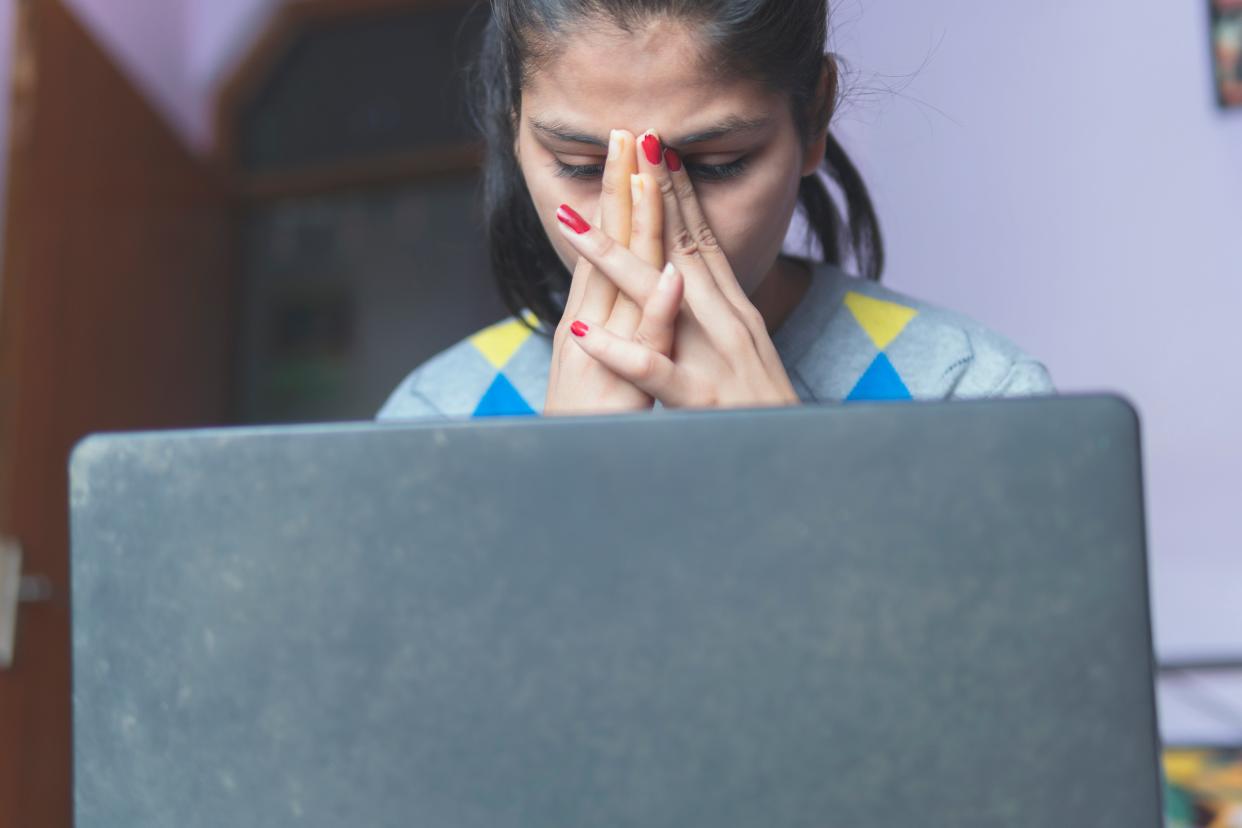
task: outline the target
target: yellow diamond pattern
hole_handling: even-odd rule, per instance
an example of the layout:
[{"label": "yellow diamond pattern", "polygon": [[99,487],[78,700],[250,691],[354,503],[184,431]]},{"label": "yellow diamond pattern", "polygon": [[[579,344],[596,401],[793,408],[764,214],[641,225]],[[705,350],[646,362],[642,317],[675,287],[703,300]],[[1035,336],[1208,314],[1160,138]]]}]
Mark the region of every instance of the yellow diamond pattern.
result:
[{"label": "yellow diamond pattern", "polygon": [[[469,340],[484,357],[498,370],[502,370],[518,349],[533,334],[517,319],[498,323],[483,330],[473,336]],[[533,317],[529,314],[528,319]]]},{"label": "yellow diamond pattern", "polygon": [[846,294],[844,302],[860,325],[872,340],[878,349],[882,351],[898,337],[917,314],[916,310],[890,302],[872,298],[856,292],[851,291]]}]

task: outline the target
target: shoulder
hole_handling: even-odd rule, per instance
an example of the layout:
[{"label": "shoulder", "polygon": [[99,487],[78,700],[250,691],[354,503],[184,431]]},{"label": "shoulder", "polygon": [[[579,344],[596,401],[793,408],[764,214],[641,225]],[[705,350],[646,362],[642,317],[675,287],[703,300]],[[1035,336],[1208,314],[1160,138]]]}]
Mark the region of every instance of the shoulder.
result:
[{"label": "shoulder", "polygon": [[969,317],[870,281],[848,275],[827,265],[816,273],[830,282],[823,294],[827,308],[814,345],[808,348],[797,369],[814,389],[817,382],[825,397],[846,400],[885,399],[955,399],[1055,393],[1052,380],[1045,366],[1006,337]]},{"label": "shoulder", "polygon": [[393,390],[375,417],[379,421],[416,419],[426,417],[514,416],[535,414],[542,408],[551,354],[551,344],[548,339],[533,332],[516,317],[509,317],[472,334],[440,352],[417,367]]}]

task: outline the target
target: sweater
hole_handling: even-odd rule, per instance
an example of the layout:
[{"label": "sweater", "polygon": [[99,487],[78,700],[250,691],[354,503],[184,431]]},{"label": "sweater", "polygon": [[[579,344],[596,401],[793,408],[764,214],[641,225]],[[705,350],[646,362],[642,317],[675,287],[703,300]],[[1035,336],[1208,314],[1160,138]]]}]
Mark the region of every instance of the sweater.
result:
[{"label": "sweater", "polygon": [[[1046,367],[1001,335],[968,318],[848,274],[828,263],[814,262],[812,284],[771,339],[802,402],[839,403],[882,400],[941,400],[1019,396],[1056,393]],[[375,418],[382,421],[440,417],[530,416],[540,414],[545,399],[552,349],[551,340],[534,333],[512,316],[455,343],[411,371],[391,393]],[[523,314],[534,325],[534,314]]]}]

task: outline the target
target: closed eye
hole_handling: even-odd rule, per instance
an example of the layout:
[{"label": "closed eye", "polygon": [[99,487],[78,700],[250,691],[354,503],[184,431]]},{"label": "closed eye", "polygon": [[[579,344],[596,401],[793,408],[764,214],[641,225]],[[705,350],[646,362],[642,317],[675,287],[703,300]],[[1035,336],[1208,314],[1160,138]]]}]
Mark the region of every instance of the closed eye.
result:
[{"label": "closed eye", "polygon": [[[742,157],[728,163],[716,165],[697,164],[687,161],[683,166],[692,177],[705,181],[722,181],[740,176],[746,168],[746,157]],[[560,177],[581,180],[594,180],[601,177],[604,169],[604,164],[586,165],[568,165],[555,158],[556,167],[555,174]]]}]

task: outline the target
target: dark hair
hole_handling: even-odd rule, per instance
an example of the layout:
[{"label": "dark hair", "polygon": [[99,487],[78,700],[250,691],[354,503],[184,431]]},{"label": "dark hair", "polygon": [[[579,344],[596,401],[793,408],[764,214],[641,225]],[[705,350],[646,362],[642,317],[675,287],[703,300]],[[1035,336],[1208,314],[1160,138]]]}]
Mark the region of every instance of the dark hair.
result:
[{"label": "dark hair", "polygon": [[[556,39],[574,24],[606,20],[626,31],[653,17],[665,16],[693,23],[726,76],[754,78],[774,90],[788,94],[795,124],[804,143],[831,121],[838,99],[836,56],[826,53],[828,18],[826,0],[491,0],[491,16],[485,27],[479,56],[471,68],[471,115],[485,142],[482,194],[484,223],[491,264],[505,306],[518,318],[529,308],[551,332],[564,312],[563,300],[571,278],[541,225],[514,153],[522,86],[541,61],[554,57]],[[816,174],[801,179],[798,200],[826,262],[841,266],[851,253],[859,275],[878,281],[883,268],[883,244],[873,204],[860,174],[830,132],[822,170],[840,190],[845,205],[844,216],[822,175]],[[830,81],[827,99],[817,101],[820,79],[826,65]]]}]

